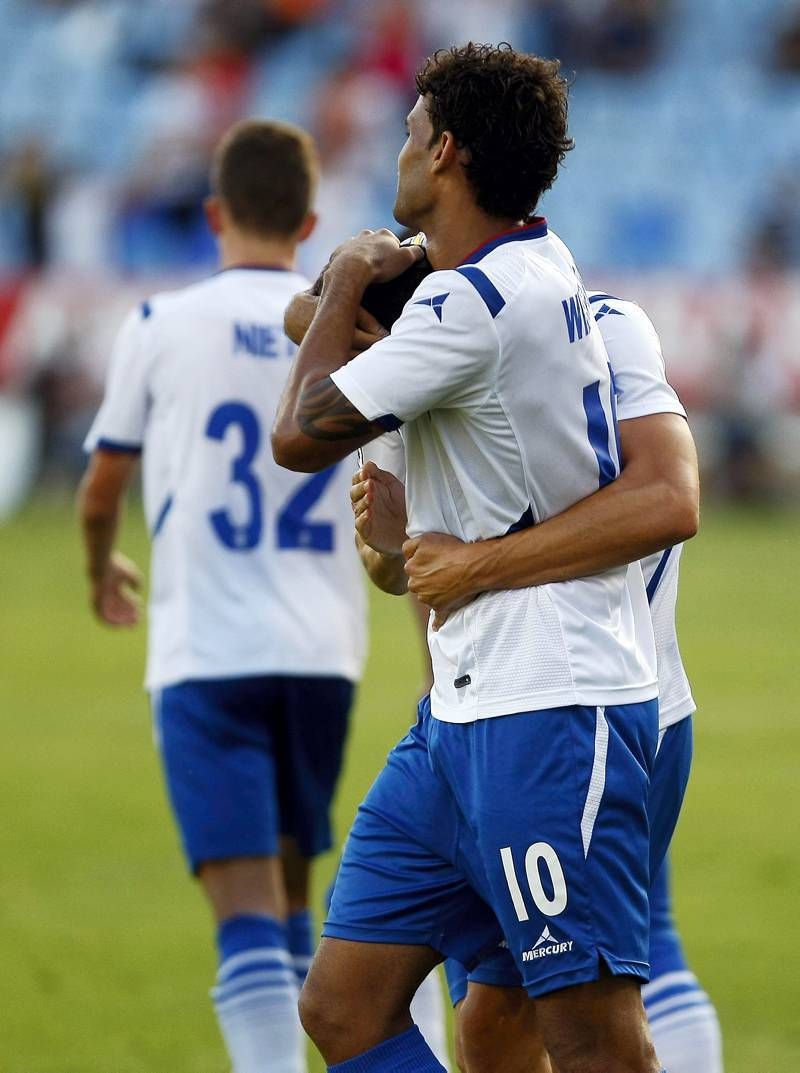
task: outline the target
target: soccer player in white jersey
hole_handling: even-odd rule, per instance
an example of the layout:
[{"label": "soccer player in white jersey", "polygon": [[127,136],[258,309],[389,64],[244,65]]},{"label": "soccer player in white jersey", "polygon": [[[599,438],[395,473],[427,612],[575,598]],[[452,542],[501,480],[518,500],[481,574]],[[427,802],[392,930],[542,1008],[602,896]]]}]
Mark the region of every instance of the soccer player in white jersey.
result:
[{"label": "soccer player in white jersey", "polygon": [[[484,591],[544,583],[569,571],[592,569],[590,540],[605,567],[609,544],[619,542],[614,531],[622,515],[626,542],[637,541],[643,550],[671,539],[676,512],[695,512],[698,497],[694,451],[684,423],[685,411],[666,378],[659,338],[645,313],[637,305],[600,292],[589,293],[589,303],[606,345],[614,376],[624,468],[622,478],[556,518],[503,539],[469,545],[444,534],[429,534],[407,543],[409,587],[441,617]],[[657,868],[650,892],[650,981],[642,991],[657,1050],[672,1073],[722,1073],[722,1048],[717,1013],[687,964],[672,918],[666,861]],[[519,985],[513,961],[506,952],[505,965],[481,966],[468,977],[463,967],[449,959],[446,966],[452,1001],[457,1010],[457,1052],[463,1073],[533,1072],[544,1059],[535,1019]],[[402,559],[406,541],[405,458],[400,432],[391,432],[364,448],[368,463],[354,478],[351,494],[362,559],[379,586],[388,578],[393,593],[402,591],[393,562]],[[685,720],[684,736],[695,706],[679,653],[675,624],[681,544],[648,555],[642,563],[655,630],[660,688],[659,705],[661,730]],[[301,343],[317,301],[298,295],[286,310],[289,333]],[[432,1035],[428,1017],[422,1034]],[[401,278],[395,291],[407,290]],[[584,542],[577,560],[574,548]],[[420,1008],[418,994],[411,1012]]]},{"label": "soccer player in white jersey", "polygon": [[[557,518],[499,540],[467,545],[442,533],[407,542],[409,588],[443,620],[449,611],[487,590],[536,585],[606,564],[591,562],[591,540],[603,557],[621,518],[628,540],[657,541],[660,527],[668,538],[676,502],[693,509],[692,451],[683,426],[684,408],[666,378],[660,343],[651,322],[639,306],[606,294],[589,292],[589,304],[605,343],[613,370],[625,477]],[[689,969],[672,918],[666,862],[656,863],[650,894],[650,981],[642,991],[657,1051],[671,1073],[723,1073],[720,1029],[714,1008]],[[492,966],[479,966],[469,977],[461,965],[446,963],[453,1004],[459,1006],[458,1049],[465,1073],[489,1073],[500,1068],[509,1073],[533,1073],[541,1047],[537,1027],[507,950]],[[691,717],[695,706],[679,652],[675,622],[681,544],[641,560],[655,633],[658,663],[660,730],[672,749],[682,736],[688,762]],[[398,433],[391,433],[369,447],[369,458],[381,468],[352,488],[357,530],[382,555],[401,555],[403,520],[399,515],[396,480],[404,480],[404,457]],[[656,776],[653,815],[662,812],[657,796],[665,787]],[[667,728],[679,725],[678,734],[666,737]],[[584,551],[575,554],[582,536]]]},{"label": "soccer player in white jersey", "polygon": [[170,797],[190,866],[209,898],[216,922],[220,964],[213,1000],[235,1073],[298,1073],[305,1068],[304,1042],[297,1013],[297,992],[313,951],[308,893],[310,859],[331,846],[329,808],[342,757],[354,682],[361,672],[365,636],[365,607],[360,565],[353,549],[348,494],[352,466],[333,466],[312,477],[293,475],[273,463],[267,437],[295,349],[281,328],[287,301],[306,281],[294,271],[296,247],[312,230],[317,166],[314,146],[305,132],[285,124],[250,121],[233,127],[216,152],[207,217],[218,241],[222,272],[186,289],[157,295],[128,315],[114,347],[105,398],[86,442],[92,456],[79,498],[92,604],[99,619],[115,627],[137,622],[137,570],[114,549],[123,496],[142,454],[145,508],[152,544],[147,677]]},{"label": "soccer player in white jersey", "polygon": [[[393,751],[357,816],[344,853],[323,938],[301,995],[301,1019],[335,1073],[441,1069],[409,1018],[408,1001],[433,966],[449,955],[470,967],[505,937],[535,1008],[544,1043],[562,1073],[658,1073],[639,992],[648,972],[648,786],[658,742],[655,651],[642,571],[613,566],[597,577],[482,596],[429,636],[435,683],[414,731]],[[387,232],[361,236],[341,246],[326,273],[320,304],[290,374],[272,433],[274,457],[289,468],[316,471],[401,424],[406,457],[409,533],[440,531],[468,540],[484,539],[554,516],[619,476],[611,371],[577,270],[566,248],[532,212],[567,150],[566,87],[556,64],[504,48],[470,45],[437,53],[417,76],[418,100],[408,118],[409,138],[399,158],[395,216],[402,225],[426,232],[433,273],[422,283],[388,336],[347,364],[353,327],[366,285],[398,275],[416,255]],[[436,777],[420,788],[403,774],[421,754]]]}]

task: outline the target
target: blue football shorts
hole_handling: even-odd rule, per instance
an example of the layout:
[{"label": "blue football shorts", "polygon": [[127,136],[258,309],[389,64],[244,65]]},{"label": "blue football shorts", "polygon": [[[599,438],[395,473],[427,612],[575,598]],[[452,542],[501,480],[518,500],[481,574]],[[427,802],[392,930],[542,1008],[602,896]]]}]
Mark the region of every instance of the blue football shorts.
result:
[{"label": "blue football shorts", "polygon": [[[648,961],[653,976],[686,967],[682,952],[672,921],[668,889],[666,853],[676,825],[690,774],[692,754],[692,718],[688,717],[669,727],[663,732],[657,752],[648,800],[650,831],[650,874],[653,878],[649,890],[650,928]],[[508,949],[501,946],[468,973],[464,965],[452,959],[446,960],[445,969],[451,1001],[454,1007],[466,997],[468,981],[499,986],[520,987],[522,980]]]},{"label": "blue football shorts", "polygon": [[430,946],[472,969],[507,943],[521,980],[531,996],[598,979],[602,963],[614,974],[648,979],[649,849],[648,793],[658,744],[658,701],[604,708],[574,706],[455,724],[432,719],[427,697],[421,702],[417,724],[394,750],[359,810],[347,841],[323,935],[350,940]]},{"label": "blue football shorts", "polygon": [[262,676],[180,682],[152,694],[156,735],[162,757],[168,791],[187,858],[194,873],[205,861],[273,855],[279,851],[279,836],[293,837],[303,855],[310,858],[332,847],[330,805],[341,768],[354,690],[353,683],[338,677]]}]

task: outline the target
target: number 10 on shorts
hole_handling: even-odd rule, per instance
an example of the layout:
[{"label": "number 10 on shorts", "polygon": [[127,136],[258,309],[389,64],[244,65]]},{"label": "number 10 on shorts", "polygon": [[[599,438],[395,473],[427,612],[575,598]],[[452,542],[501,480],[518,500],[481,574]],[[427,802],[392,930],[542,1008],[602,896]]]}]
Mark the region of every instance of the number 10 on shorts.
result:
[{"label": "number 10 on shorts", "polygon": [[[547,842],[536,842],[527,849],[524,862],[527,881],[531,896],[536,907],[543,915],[550,917],[556,916],[563,912],[567,905],[567,891],[565,877],[556,851]],[[527,921],[529,917],[523,894],[517,875],[511,848],[505,847],[500,850],[500,855],[511,898],[519,921]],[[552,897],[548,896],[543,886],[540,868],[542,864],[546,866],[553,892]]]}]

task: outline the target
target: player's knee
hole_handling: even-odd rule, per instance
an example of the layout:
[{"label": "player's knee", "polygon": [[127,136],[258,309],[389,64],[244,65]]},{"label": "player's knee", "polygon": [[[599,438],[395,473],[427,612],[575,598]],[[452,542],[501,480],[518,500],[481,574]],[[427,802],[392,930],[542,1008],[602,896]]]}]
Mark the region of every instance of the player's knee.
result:
[{"label": "player's knee", "polygon": [[566,1031],[556,1039],[548,1039],[549,1053],[553,1063],[560,1073],[653,1073],[661,1068],[652,1045],[647,1038],[630,1038],[625,1041],[611,1040],[593,1030],[578,1031]]},{"label": "player's knee", "polygon": [[457,1044],[456,1051],[459,1067],[463,1073],[496,1073],[501,1069],[506,1073],[545,1073],[550,1067],[533,1018],[532,1006],[524,993],[503,989],[473,988],[459,1008],[456,1033]]},{"label": "player's knee", "polygon": [[456,1031],[458,1043],[457,1052],[461,1073],[485,1073],[505,1067],[499,1059],[502,1057],[501,1034],[498,1030],[498,1022],[479,1006],[465,1001],[459,1012]]},{"label": "player's knee", "polygon": [[342,1038],[348,1027],[348,1014],[346,1000],[343,996],[327,989],[314,982],[313,976],[308,976],[301,990],[298,1005],[300,1020],[303,1028],[324,1056],[328,1052],[331,1045]]}]

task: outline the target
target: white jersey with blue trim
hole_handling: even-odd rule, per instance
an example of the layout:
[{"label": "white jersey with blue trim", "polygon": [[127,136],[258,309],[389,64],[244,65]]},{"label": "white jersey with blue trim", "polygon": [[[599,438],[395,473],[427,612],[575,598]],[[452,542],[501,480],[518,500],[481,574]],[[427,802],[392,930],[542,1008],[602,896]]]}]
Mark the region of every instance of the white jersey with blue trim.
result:
[{"label": "white jersey with blue trim", "polygon": [[[617,477],[619,465],[614,396],[607,354],[570,252],[541,219],[489,242],[455,270],[433,272],[421,283],[388,336],[333,374],[333,381],[366,418],[401,430],[406,460],[406,488],[410,535],[439,530],[467,541],[495,537],[554,516]],[[617,705],[650,700],[657,695],[654,642],[642,574],[619,568],[595,577],[533,588],[484,594],[453,616],[429,640],[434,672],[432,711],[436,718],[458,722],[571,705]]]},{"label": "white jersey with blue trim", "polygon": [[[589,292],[589,303],[605,343],[613,371],[616,391],[618,419],[622,421],[658,413],[674,413],[686,418],[686,413],[677,395],[668,382],[659,338],[649,318],[637,304],[599,292]],[[675,623],[682,544],[641,560],[655,636],[658,667],[660,724],[662,729],[690,715],[696,708],[680,654]]]},{"label": "white jersey with blue trim", "polygon": [[127,316],[113,351],[104,401],[86,440],[86,449],[143,451],[145,511],[152,539],[147,685],[156,688],[184,680],[265,675],[328,675],[356,679],[362,670],[366,634],[364,585],[352,538],[352,519],[348,491],[353,467],[348,460],[314,476],[290,473],[274,464],[268,439],[275,411],[296,347],[283,335],[283,313],[291,297],[309,284],[301,275],[276,269],[234,268],[182,290],[157,295]]},{"label": "white jersey with blue trim", "polygon": [[[638,305],[598,292],[588,292],[590,306],[603,338],[614,375],[619,421],[661,413],[673,413],[686,417],[685,411],[677,395],[667,380],[659,339],[648,317]],[[664,729],[690,715],[696,708],[679,650],[675,620],[682,544],[647,557],[639,564],[644,576],[655,638],[658,674],[660,728]],[[387,433],[364,449],[364,456],[405,483],[406,477],[405,454],[400,431]]]}]

